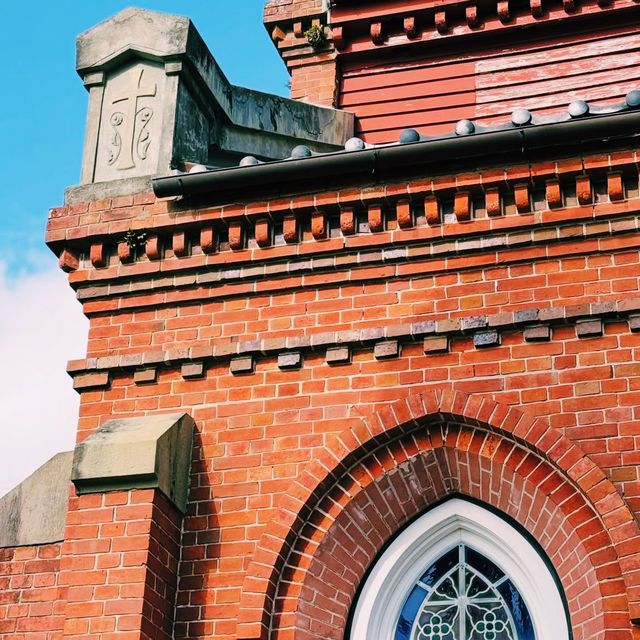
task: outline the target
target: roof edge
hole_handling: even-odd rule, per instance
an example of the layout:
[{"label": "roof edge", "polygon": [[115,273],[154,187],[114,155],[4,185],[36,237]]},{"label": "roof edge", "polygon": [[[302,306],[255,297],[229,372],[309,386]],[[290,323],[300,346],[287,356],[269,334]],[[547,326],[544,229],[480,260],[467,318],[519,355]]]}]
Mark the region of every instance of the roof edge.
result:
[{"label": "roof edge", "polygon": [[365,173],[374,178],[383,179],[393,171],[404,167],[418,165],[424,168],[441,164],[445,161],[475,159],[489,155],[495,157],[507,154],[519,159],[526,158],[533,152],[560,146],[580,145],[603,139],[626,139],[640,134],[640,111],[625,111],[612,114],[597,115],[560,122],[509,127],[495,130],[387,145],[350,151],[343,151],[238,167],[154,178],[151,183],[156,197],[190,196],[233,191],[251,184],[252,188],[267,187],[275,183],[290,184],[300,182],[317,183],[334,176],[347,177]]}]

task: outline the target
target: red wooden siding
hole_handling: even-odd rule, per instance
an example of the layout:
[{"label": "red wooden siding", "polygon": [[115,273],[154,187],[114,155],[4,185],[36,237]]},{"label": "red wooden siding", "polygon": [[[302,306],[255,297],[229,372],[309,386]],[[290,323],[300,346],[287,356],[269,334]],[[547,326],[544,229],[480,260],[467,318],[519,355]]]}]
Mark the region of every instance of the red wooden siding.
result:
[{"label": "red wooden siding", "polygon": [[627,92],[640,86],[640,32],[635,28],[596,36],[585,34],[576,37],[557,39],[551,44],[538,42],[509,48],[507,52],[494,50],[481,52],[473,56],[462,54],[445,57],[415,59],[392,63],[352,62],[343,65],[340,106],[358,115],[358,134],[370,143],[395,141],[403,128],[414,127],[426,134],[451,133],[458,119],[469,118],[480,124],[506,122],[514,108],[525,107],[536,113],[551,113],[565,110],[570,101],[581,98],[594,103],[608,103],[622,100]]}]

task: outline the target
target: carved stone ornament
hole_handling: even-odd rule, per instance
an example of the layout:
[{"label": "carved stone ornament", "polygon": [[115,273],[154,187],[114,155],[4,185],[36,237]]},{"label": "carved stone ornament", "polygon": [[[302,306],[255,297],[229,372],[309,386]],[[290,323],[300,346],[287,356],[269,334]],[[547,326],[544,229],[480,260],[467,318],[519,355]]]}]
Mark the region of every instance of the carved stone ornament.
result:
[{"label": "carved stone ornament", "polygon": [[124,68],[109,76],[106,82],[103,100],[95,175],[96,182],[153,173],[158,152],[161,129],[161,117],[160,98],[165,77],[164,70],[156,65],[140,62]]}]

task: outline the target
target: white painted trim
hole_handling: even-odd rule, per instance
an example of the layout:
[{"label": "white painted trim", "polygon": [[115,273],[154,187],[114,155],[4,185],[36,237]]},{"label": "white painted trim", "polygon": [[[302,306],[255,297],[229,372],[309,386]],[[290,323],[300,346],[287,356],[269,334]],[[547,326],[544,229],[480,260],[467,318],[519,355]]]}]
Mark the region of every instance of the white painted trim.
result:
[{"label": "white painted trim", "polygon": [[357,602],[351,627],[350,640],[393,640],[395,630],[406,596],[427,567],[449,549],[460,543],[467,544],[490,559],[509,576],[525,601],[532,618],[536,640],[568,640],[569,636],[563,602],[556,583],[540,555],[525,537],[503,519],[486,509],[462,499],[453,498],[430,510],[406,528],[395,538],[376,563],[366,581]]}]

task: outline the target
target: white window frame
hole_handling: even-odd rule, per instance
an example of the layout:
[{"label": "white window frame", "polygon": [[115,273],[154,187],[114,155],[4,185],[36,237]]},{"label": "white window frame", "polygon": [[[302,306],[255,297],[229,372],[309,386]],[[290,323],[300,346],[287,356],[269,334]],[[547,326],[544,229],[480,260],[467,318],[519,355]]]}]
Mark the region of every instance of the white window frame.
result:
[{"label": "white window frame", "polygon": [[536,640],[570,640],[564,603],[555,580],[539,553],[525,537],[505,520],[491,511],[464,499],[452,498],[428,511],[405,528],[391,543],[376,562],[365,582],[358,598],[351,624],[350,640],[393,640],[397,624],[405,599],[424,571],[436,560],[448,550],[459,544],[466,544],[488,558],[508,575],[524,599],[532,619]]}]

